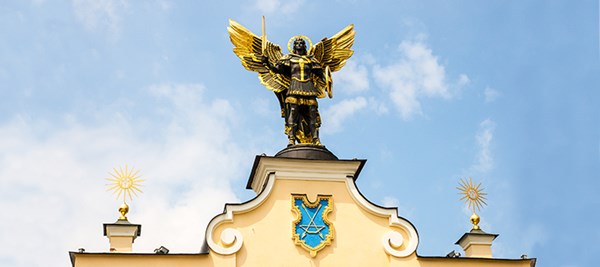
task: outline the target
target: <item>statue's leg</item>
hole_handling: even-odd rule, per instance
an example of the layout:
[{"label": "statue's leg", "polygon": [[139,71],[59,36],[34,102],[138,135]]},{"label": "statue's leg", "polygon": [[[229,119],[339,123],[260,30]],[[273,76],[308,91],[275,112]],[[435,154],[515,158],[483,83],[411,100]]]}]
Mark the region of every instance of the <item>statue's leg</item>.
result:
[{"label": "statue's leg", "polygon": [[297,104],[291,104],[290,102],[286,121],[286,125],[289,129],[288,134],[288,146],[294,145],[295,143],[295,136],[298,129],[298,117],[299,113],[298,106]]},{"label": "statue's leg", "polygon": [[310,119],[309,125],[311,133],[313,140],[312,144],[320,145],[319,135],[317,123],[318,110],[318,106],[314,105],[310,105],[309,108],[309,121]]}]

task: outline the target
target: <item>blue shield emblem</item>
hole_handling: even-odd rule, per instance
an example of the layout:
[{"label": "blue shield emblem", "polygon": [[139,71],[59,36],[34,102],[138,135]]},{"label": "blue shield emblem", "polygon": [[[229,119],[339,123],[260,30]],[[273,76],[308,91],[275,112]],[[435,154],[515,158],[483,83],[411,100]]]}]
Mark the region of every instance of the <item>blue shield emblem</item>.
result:
[{"label": "blue shield emblem", "polygon": [[318,251],[322,249],[327,245],[331,244],[334,236],[332,223],[327,218],[328,214],[333,210],[332,201],[332,196],[326,196],[318,195],[315,203],[309,202],[306,195],[300,195],[292,194],[292,209],[297,216],[293,223],[293,238],[296,244],[300,245],[309,251],[311,256],[315,257]]}]

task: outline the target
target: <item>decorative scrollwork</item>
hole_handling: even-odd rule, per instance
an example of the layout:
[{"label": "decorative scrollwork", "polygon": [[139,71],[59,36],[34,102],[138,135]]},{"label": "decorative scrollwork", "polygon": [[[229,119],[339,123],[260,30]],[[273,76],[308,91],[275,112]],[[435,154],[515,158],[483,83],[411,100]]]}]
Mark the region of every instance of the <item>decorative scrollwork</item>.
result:
[{"label": "decorative scrollwork", "polygon": [[212,236],[207,239],[209,245],[211,249],[219,254],[224,255],[230,255],[235,253],[239,251],[243,243],[243,235],[239,230],[231,228],[226,228],[221,232],[220,239],[220,244],[215,243],[217,242],[212,241]]},{"label": "decorative scrollwork", "polygon": [[382,238],[382,244],[386,253],[392,256],[399,257],[404,257],[408,256],[413,253],[416,248],[416,243],[413,248],[413,242],[404,238],[399,232],[391,231],[384,234]]}]

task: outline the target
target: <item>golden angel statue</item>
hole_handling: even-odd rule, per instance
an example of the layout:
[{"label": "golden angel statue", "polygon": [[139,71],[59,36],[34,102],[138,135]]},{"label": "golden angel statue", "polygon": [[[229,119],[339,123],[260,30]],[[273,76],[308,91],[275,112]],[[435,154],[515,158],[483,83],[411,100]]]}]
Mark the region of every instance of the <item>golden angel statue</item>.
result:
[{"label": "golden angel statue", "polygon": [[330,38],[324,38],[314,46],[308,37],[301,35],[293,36],[288,42],[289,54],[283,54],[279,46],[268,41],[264,32],[264,16],[263,19],[263,34],[261,38],[231,19],[228,28],[230,39],[234,46],[233,51],[239,58],[246,69],[257,73],[262,84],[275,93],[281,108],[281,114],[285,121],[285,132],[288,137],[288,147],[297,144],[309,144],[322,146],[319,139],[319,128],[321,123],[317,99],[325,97],[326,93],[331,99],[332,95],[332,85],[331,72],[340,70],[353,53],[351,49],[354,41],[355,32],[352,24],[348,26]]}]

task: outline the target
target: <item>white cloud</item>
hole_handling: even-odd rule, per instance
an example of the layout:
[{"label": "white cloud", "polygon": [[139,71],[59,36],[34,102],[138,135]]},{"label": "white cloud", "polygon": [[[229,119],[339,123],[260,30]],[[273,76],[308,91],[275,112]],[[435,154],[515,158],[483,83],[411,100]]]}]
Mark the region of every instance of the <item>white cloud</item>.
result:
[{"label": "white cloud", "polygon": [[[252,99],[252,103],[251,107],[258,115],[265,116],[272,115],[270,114],[274,111],[270,110],[272,107],[271,103],[274,99],[268,99],[264,97],[256,97]],[[282,113],[280,111],[276,111],[277,115],[278,114]]]},{"label": "white cloud", "polygon": [[38,7],[43,5],[46,1],[47,0],[31,0],[32,5]]},{"label": "white cloud", "polygon": [[383,206],[388,207],[398,207],[399,203],[399,200],[397,198],[389,196],[385,196],[382,201],[383,205]]},{"label": "white cloud", "polygon": [[499,97],[501,96],[500,92],[490,87],[486,87],[484,91],[485,101],[486,103],[490,103],[494,101]]},{"label": "white cloud", "polygon": [[369,97],[368,103],[369,107],[377,114],[379,115],[386,114],[390,111],[389,110],[385,104],[385,103],[382,102],[377,100],[375,97],[371,97],[370,99]]},{"label": "white cloud", "polygon": [[[516,227],[505,227],[508,229],[518,229],[519,238],[513,243],[508,244],[501,240],[493,241],[496,243],[492,247],[492,251],[495,256],[507,258],[513,257],[517,257],[524,254],[531,256],[536,246],[547,244],[550,234],[546,226],[536,222],[529,223],[517,222]],[[514,225],[514,222],[510,223]]]},{"label": "white cloud", "polygon": [[469,78],[466,74],[460,74],[458,80],[457,84],[457,88],[461,88],[467,85],[471,82]]},{"label": "white cloud", "polygon": [[67,253],[83,246],[88,251],[108,251],[108,240],[101,235],[102,223],[114,222],[118,216],[117,210],[119,203],[111,194],[105,191],[106,178],[113,167],[127,164],[141,170],[144,179],[143,194],[131,202],[130,221],[142,224],[145,229],[134,245],[134,251],[152,252],[154,248],[164,245],[175,252],[197,252],[202,244],[206,223],[223,210],[223,203],[239,201],[229,187],[231,181],[244,176],[240,164],[249,158],[232,140],[230,135],[233,110],[227,101],[203,99],[203,86],[194,84],[188,85],[154,85],[150,89],[163,109],[161,114],[147,114],[134,119],[128,119],[120,113],[102,110],[106,117],[91,126],[89,122],[79,124],[77,115],[64,116],[69,119],[53,127],[54,122],[39,121],[18,117],[0,127],[0,208],[11,220],[0,220],[0,243],[7,244],[0,252],[0,260],[10,262],[10,266],[47,266],[48,261],[58,265],[69,266]]},{"label": "white cloud", "polygon": [[525,249],[525,253],[529,253],[533,252],[534,247],[541,244],[545,244],[547,242],[549,235],[548,231],[545,226],[539,223],[533,223],[529,225],[522,231],[523,235],[521,239],[522,245]]},{"label": "white cloud", "polygon": [[161,9],[161,10],[166,11],[170,11],[172,9],[173,5],[171,1],[169,0],[157,0],[157,3]]},{"label": "white cloud", "polygon": [[328,109],[323,112],[322,116],[325,122],[322,127],[324,132],[330,134],[338,132],[343,128],[342,126],[345,120],[346,120],[360,110],[367,106],[367,100],[363,97],[355,97],[357,98],[343,100],[333,105]]},{"label": "white cloud", "polygon": [[77,18],[87,30],[94,31],[106,31],[111,38],[117,38],[121,30],[121,13],[128,7],[128,0],[105,0],[101,1],[91,0],[72,0],[73,9]]},{"label": "white cloud", "polygon": [[261,12],[265,14],[271,14],[280,12],[284,14],[290,14],[298,11],[300,7],[304,4],[304,0],[290,1],[285,1],[275,0],[257,0],[255,3],[255,7]]},{"label": "white cloud", "polygon": [[333,89],[335,90],[334,93],[340,92],[345,93],[345,92],[352,93],[362,92],[368,90],[369,88],[368,72],[366,67],[357,63],[353,60],[349,60],[345,66],[338,72],[335,73],[333,78],[334,84]]},{"label": "white cloud", "polygon": [[408,208],[401,206],[399,201],[396,197],[390,196],[385,196],[382,200],[382,204],[384,207],[388,207],[397,208],[398,212],[398,215],[402,217],[413,217],[413,214],[414,208]]},{"label": "white cloud", "polygon": [[[385,66],[375,65],[373,69],[373,74],[380,87],[389,92],[389,96],[392,101],[400,113],[403,119],[409,119],[416,115],[422,114],[420,98],[425,97],[439,97],[447,99],[451,98],[454,93],[446,81],[446,76],[445,67],[438,62],[438,58],[433,54],[431,49],[421,41],[403,41],[398,48],[401,56],[398,62]],[[460,74],[456,87],[459,88],[469,83],[468,75]]]},{"label": "white cloud", "polygon": [[279,0],[258,0],[255,2],[255,6],[259,9],[258,10],[265,13],[271,13],[276,11],[276,10],[279,6],[281,4]]},{"label": "white cloud", "polygon": [[476,135],[477,144],[479,149],[475,164],[470,168],[474,171],[477,171],[483,173],[490,171],[494,167],[494,162],[493,157],[491,151],[491,145],[495,128],[495,122],[488,118],[480,123],[479,129]]}]

